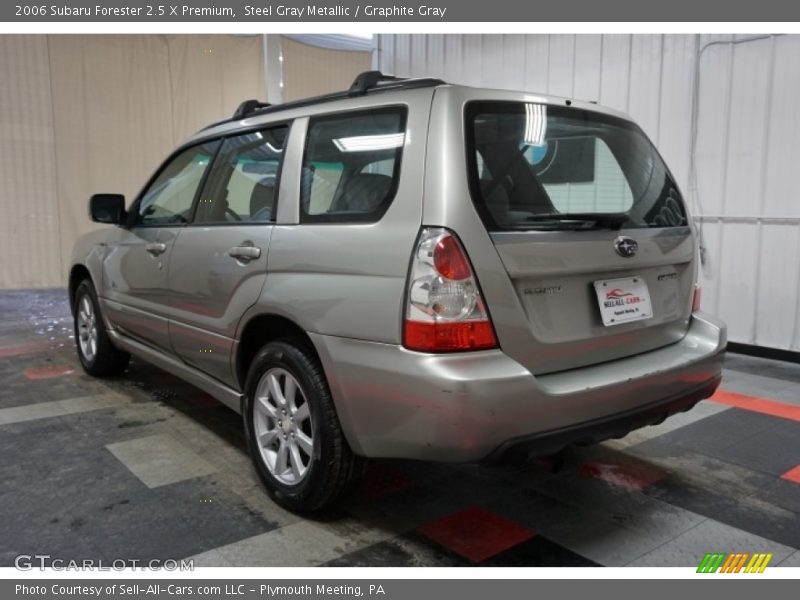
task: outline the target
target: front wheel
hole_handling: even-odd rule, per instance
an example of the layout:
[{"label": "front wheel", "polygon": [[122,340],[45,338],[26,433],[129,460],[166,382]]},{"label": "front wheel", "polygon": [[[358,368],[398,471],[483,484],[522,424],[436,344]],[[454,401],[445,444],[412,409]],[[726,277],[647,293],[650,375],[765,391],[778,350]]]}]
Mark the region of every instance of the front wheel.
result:
[{"label": "front wheel", "polygon": [[316,357],[300,340],[282,340],[267,343],[254,359],[250,367],[245,387],[245,405],[243,413],[249,449],[258,474],[271,497],[283,507],[296,512],[308,513],[321,510],[334,504],[358,478],[362,471],[363,460],[353,454],[343,435],[324,374]]},{"label": "front wheel", "polygon": [[98,377],[117,375],[123,372],[127,366],[130,359],[129,354],[114,347],[107,333],[101,314],[94,287],[89,279],[85,279],[77,287],[74,298],[74,335],[79,359],[83,368],[88,374]]}]

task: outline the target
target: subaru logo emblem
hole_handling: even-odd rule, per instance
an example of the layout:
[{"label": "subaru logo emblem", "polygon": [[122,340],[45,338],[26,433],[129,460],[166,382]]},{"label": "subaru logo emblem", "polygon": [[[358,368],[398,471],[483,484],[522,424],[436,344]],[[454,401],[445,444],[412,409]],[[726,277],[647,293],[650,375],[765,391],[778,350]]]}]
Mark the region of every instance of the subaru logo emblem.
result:
[{"label": "subaru logo emblem", "polygon": [[621,256],[627,258],[633,257],[638,252],[638,243],[632,238],[625,236],[619,236],[614,241],[614,247],[617,253]]}]

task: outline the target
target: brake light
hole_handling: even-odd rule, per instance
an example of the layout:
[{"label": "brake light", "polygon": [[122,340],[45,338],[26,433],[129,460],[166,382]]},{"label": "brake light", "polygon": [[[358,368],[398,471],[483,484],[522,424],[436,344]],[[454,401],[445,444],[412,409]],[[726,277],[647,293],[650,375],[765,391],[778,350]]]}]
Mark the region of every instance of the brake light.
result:
[{"label": "brake light", "polygon": [[694,288],[692,304],[692,314],[701,310],[702,290],[700,284],[695,284]]},{"label": "brake light", "polygon": [[471,273],[470,267],[464,254],[461,250],[457,241],[452,235],[446,235],[439,240],[434,248],[433,259],[434,263],[434,267],[439,274],[447,279],[456,281],[463,280],[469,277]]},{"label": "brake light", "polygon": [[413,256],[409,278],[404,333],[404,346],[412,350],[427,352],[463,351],[489,349],[498,347],[496,336],[467,255],[455,234],[443,228],[423,228]]}]

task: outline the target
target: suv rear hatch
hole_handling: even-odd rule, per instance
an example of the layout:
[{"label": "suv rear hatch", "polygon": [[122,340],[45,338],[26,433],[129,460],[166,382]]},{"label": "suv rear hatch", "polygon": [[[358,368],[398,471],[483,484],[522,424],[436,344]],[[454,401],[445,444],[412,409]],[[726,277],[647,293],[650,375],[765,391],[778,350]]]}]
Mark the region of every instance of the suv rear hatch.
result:
[{"label": "suv rear hatch", "polygon": [[638,354],[680,341],[689,326],[695,278],[694,241],[681,195],[665,164],[642,130],[627,120],[590,110],[530,102],[474,101],[466,105],[467,164],[471,197],[494,243],[523,308],[532,343],[521,344],[519,335],[505,337],[498,326],[501,347],[536,374],[555,372]]}]

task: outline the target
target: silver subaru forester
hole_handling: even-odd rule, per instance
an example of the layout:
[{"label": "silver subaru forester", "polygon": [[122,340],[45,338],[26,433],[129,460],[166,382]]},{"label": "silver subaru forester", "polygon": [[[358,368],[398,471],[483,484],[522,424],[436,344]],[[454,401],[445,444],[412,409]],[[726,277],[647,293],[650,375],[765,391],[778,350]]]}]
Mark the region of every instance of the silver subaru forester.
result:
[{"label": "silver subaru forester", "polygon": [[127,209],[122,195],[98,193],[89,200],[92,220],[116,226],[92,232],[75,243],[68,284],[80,362],[89,374],[102,377],[123,372],[132,353],[196,385],[242,414],[254,465],[272,498],[289,509],[308,513],[332,504],[359,477],[366,456],[446,461],[495,461],[553,454],[568,445],[598,442],[659,421],[710,396],[719,385],[726,341],[725,325],[699,311],[697,242],[684,201],[672,175],[644,133],[623,114],[591,103],[527,93],[466,88],[431,79],[397,79],[373,71],[361,74],[348,91],[275,106],[247,100],[231,119],[209,126],[184,143],[159,168]]}]

